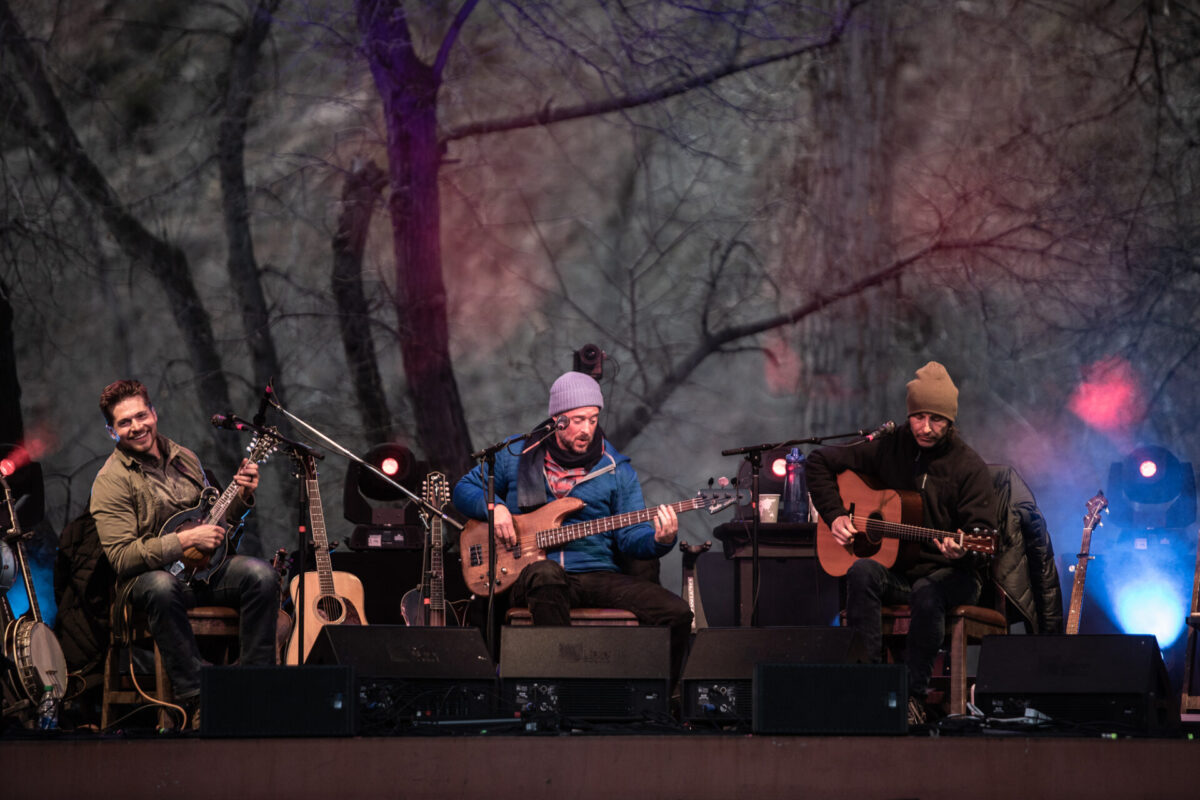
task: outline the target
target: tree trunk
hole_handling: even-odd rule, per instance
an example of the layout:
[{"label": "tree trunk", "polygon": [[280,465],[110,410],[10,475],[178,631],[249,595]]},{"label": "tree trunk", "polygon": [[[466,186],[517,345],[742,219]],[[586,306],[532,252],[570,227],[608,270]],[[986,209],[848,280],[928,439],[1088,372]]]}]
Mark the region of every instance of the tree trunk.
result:
[{"label": "tree trunk", "polygon": [[400,344],[419,441],[430,463],[456,477],[471,467],[469,434],[450,357],[446,294],[441,270],[438,172],[440,164],[436,106],[439,80],[434,68],[420,61],[414,52],[403,9],[391,0],[359,0],[358,19],[366,56],[383,103],[388,142],[390,191],[389,206],[396,263],[396,299]]},{"label": "tree trunk", "polygon": [[23,420],[20,404],[20,386],[14,346],[13,313],[8,286],[0,280],[0,444],[23,444],[24,433]]},{"label": "tree trunk", "polygon": [[274,387],[276,395],[282,395],[281,369],[271,333],[269,311],[261,283],[249,220],[249,202],[245,176],[244,153],[248,116],[255,94],[253,85],[262,45],[269,33],[272,16],[279,1],[261,3],[244,30],[234,38],[231,50],[224,108],[218,131],[218,164],[223,197],[224,221],[228,245],[227,265],[233,290],[238,297],[243,326],[252,361],[255,388],[265,387],[272,378],[276,379]]},{"label": "tree trunk", "polygon": [[[164,291],[186,343],[196,378],[195,386],[200,408],[229,408],[230,397],[210,319],[196,289],[186,257],[179,248],[155,236],[125,208],[103,174],[85,152],[34,51],[5,0],[0,0],[0,41],[17,63],[21,80],[3,92],[10,129],[21,137],[52,171],[70,181],[93,208],[130,261],[147,269]],[[238,446],[213,430],[212,442],[223,465],[231,470],[238,460]],[[31,114],[30,105],[38,112],[37,120]]]},{"label": "tree trunk", "polygon": [[369,441],[391,441],[393,434],[391,421],[371,333],[369,307],[362,286],[362,267],[366,240],[376,201],[387,182],[387,176],[375,163],[370,161],[363,165],[357,165],[347,178],[342,197],[342,209],[332,244],[333,258],[332,289],[339,313],[339,326],[358,406]]}]

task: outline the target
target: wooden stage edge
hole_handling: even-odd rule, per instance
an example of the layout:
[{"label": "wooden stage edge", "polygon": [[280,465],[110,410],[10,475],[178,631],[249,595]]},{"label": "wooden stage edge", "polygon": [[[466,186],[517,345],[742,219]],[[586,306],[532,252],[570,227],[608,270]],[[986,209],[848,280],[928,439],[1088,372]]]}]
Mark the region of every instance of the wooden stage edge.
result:
[{"label": "wooden stage edge", "polygon": [[869,797],[913,798],[1116,797],[1195,798],[1200,791],[1200,739],[1125,739],[1030,737],[864,737],[703,734],[631,735],[523,735],[219,739],[172,737],[149,739],[76,738],[53,741],[10,739],[0,741],[0,793],[7,798],[171,797],[224,798],[412,798],[485,797],[489,800],[555,798],[680,798]]}]

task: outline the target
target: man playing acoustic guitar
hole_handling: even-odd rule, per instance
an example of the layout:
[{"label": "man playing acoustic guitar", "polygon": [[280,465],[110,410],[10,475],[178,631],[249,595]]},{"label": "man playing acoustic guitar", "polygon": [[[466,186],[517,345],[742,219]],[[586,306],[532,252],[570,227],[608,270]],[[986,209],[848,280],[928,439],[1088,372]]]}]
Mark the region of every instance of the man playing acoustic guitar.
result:
[{"label": "man playing acoustic guitar", "polygon": [[911,623],[905,646],[909,685],[909,724],[923,724],[930,709],[925,704],[933,664],[945,634],[945,616],[948,608],[978,602],[982,587],[981,556],[964,548],[952,533],[996,528],[992,481],[982,458],[958,437],[955,427],[958,391],[943,365],[931,361],[917,371],[915,379],[907,384],[907,423],[891,434],[851,446],[821,448],[811,454],[807,463],[808,484],[814,506],[838,545],[850,548],[865,533],[864,508],[852,509],[839,486],[839,474],[849,470],[868,481],[891,490],[906,490],[920,496],[924,528],[948,532],[943,539],[935,534],[920,543],[907,543],[891,568],[871,557],[858,558],[846,572],[846,619],[866,654],[877,660],[882,656],[881,605],[910,605]]},{"label": "man playing acoustic guitar", "polygon": [[199,604],[229,606],[240,611],[240,664],[245,665],[273,665],[275,661],[275,630],[278,606],[278,576],[266,561],[240,555],[229,555],[201,580],[185,581],[168,570],[185,559],[185,550],[210,555],[224,544],[228,528],[235,529],[253,505],[253,495],[258,483],[258,464],[245,459],[233,479],[237,489],[224,520],[226,524],[189,524],[166,530],[165,524],[179,513],[198,506],[202,492],[209,484],[195,453],[158,434],[157,417],[144,384],[125,379],[109,385],[101,394],[100,407],[116,446],[93,482],[90,508],[101,544],[118,577],[114,624],[121,624],[130,612],[142,613],[159,648],[175,695],[196,728],[202,659],[185,612]]},{"label": "man playing acoustic guitar", "polygon": [[[594,520],[645,509],[640,482],[629,460],[606,441],[598,424],[603,399],[599,383],[583,372],[568,372],[557,378],[550,391],[548,408],[555,433],[533,448],[535,437],[498,452],[495,467],[495,531],[498,548],[514,548],[519,538],[512,514],[526,513],[555,499],[570,497],[583,501],[583,507],[567,520],[571,522]],[[530,562],[512,584],[514,605],[528,605],[535,625],[568,625],[571,607],[606,607],[632,611],[643,625],[669,625],[671,629],[671,665],[673,682],[678,677],[693,615],[685,601],[659,584],[621,572],[614,558],[617,551],[636,559],[658,558],[673,549],[678,529],[678,517],[672,506],[662,505],[649,521],[583,537],[547,552],[546,558]],[[485,477],[478,466],[460,480],[453,491],[454,507],[472,519],[487,519]]]}]

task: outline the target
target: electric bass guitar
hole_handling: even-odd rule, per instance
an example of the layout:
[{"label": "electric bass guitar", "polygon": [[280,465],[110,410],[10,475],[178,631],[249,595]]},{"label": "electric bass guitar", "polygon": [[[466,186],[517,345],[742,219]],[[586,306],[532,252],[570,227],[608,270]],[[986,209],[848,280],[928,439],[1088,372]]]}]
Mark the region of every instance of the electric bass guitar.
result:
[{"label": "electric bass guitar", "polygon": [[[428,570],[424,571],[421,585],[406,592],[401,601],[402,616],[408,626],[442,627],[446,625],[446,606],[444,588],[443,545],[442,518],[433,516],[430,522],[430,529],[426,544],[427,553],[423,563],[428,563]],[[449,501],[449,489],[446,476],[439,472],[431,472],[426,476],[423,486],[423,500],[439,510]]]},{"label": "electric bass guitar", "polygon": [[[203,525],[219,525],[227,531],[220,545],[211,553],[205,553],[194,547],[185,548],[182,558],[166,569],[181,580],[206,582],[226,558],[231,548],[236,551],[236,538],[241,528],[241,520],[232,526],[225,520],[228,510],[237,496],[240,486],[232,478],[223,492],[218,493],[216,489],[210,486],[203,489],[197,506],[176,513],[163,524],[159,535],[180,532]],[[247,448],[247,460],[257,463],[264,463],[278,447],[279,439],[271,430],[265,429],[253,437]]]},{"label": "electric bass guitar", "polygon": [[[469,520],[460,535],[463,577],[469,589],[479,595],[504,592],[515,582],[520,573],[527,565],[546,558],[546,551],[585,537],[653,520],[657,513],[657,507],[628,512],[613,516],[564,525],[564,519],[584,508],[584,501],[573,496],[555,500],[528,514],[512,515],[517,538],[516,545],[497,548],[494,580],[489,584],[490,549],[487,521]],[[706,507],[713,515],[738,500],[735,491],[717,493],[701,492],[694,498],[669,505],[678,513]]]},{"label": "electric bass guitar", "polygon": [[819,519],[816,538],[818,560],[822,568],[832,577],[841,577],[860,558],[870,558],[889,568],[897,564],[903,566],[913,561],[922,542],[953,538],[964,550],[992,555],[995,551],[997,535],[996,531],[950,532],[922,527],[916,524],[923,520],[921,498],[916,492],[883,488],[852,471],[846,471],[838,475],[839,491],[845,505],[851,512],[851,519],[858,532],[849,545],[839,545],[827,523]]},{"label": "electric bass guitar", "polygon": [[1074,572],[1074,577],[1065,631],[1069,635],[1079,634],[1081,611],[1088,562],[1094,558],[1090,553],[1090,541],[1094,529],[1101,524],[1100,514],[1108,508],[1108,501],[1101,490],[1087,504],[1087,512],[1084,519],[1081,546]]},{"label": "electric bass guitar", "polygon": [[[325,526],[314,457],[309,453],[298,457],[304,470],[316,569],[294,577],[291,582],[290,591],[297,617],[303,620],[303,644],[297,633],[301,627],[298,623],[289,641],[284,661],[288,665],[301,665],[307,657],[321,629],[328,625],[367,625],[364,609],[364,590],[360,579],[352,573],[332,571],[330,550]],[[299,599],[302,579],[304,592],[303,605]]]}]

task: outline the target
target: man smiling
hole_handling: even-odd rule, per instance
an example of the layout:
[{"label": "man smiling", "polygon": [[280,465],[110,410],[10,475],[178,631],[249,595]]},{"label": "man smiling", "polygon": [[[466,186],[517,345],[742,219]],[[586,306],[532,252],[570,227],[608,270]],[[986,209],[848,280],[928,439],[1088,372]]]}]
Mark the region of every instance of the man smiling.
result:
[{"label": "man smiling", "polygon": [[[240,664],[270,665],[275,663],[275,628],[278,605],[278,581],[274,569],[264,561],[240,555],[228,556],[205,581],[186,583],[167,571],[191,547],[210,555],[226,537],[226,529],[219,525],[198,524],[170,532],[162,527],[175,513],[196,507],[208,482],[195,453],[158,434],[158,418],[145,386],[136,380],[121,380],[104,388],[99,404],[106,421],[106,430],[117,445],[93,482],[90,508],[102,547],[118,577],[115,620],[122,623],[134,611],[145,615],[150,632],[159,647],[175,695],[196,727],[202,660],[186,612],[200,603],[240,609]],[[234,479],[240,490],[224,521],[234,528],[250,510],[258,480],[258,465],[244,459]]]}]

